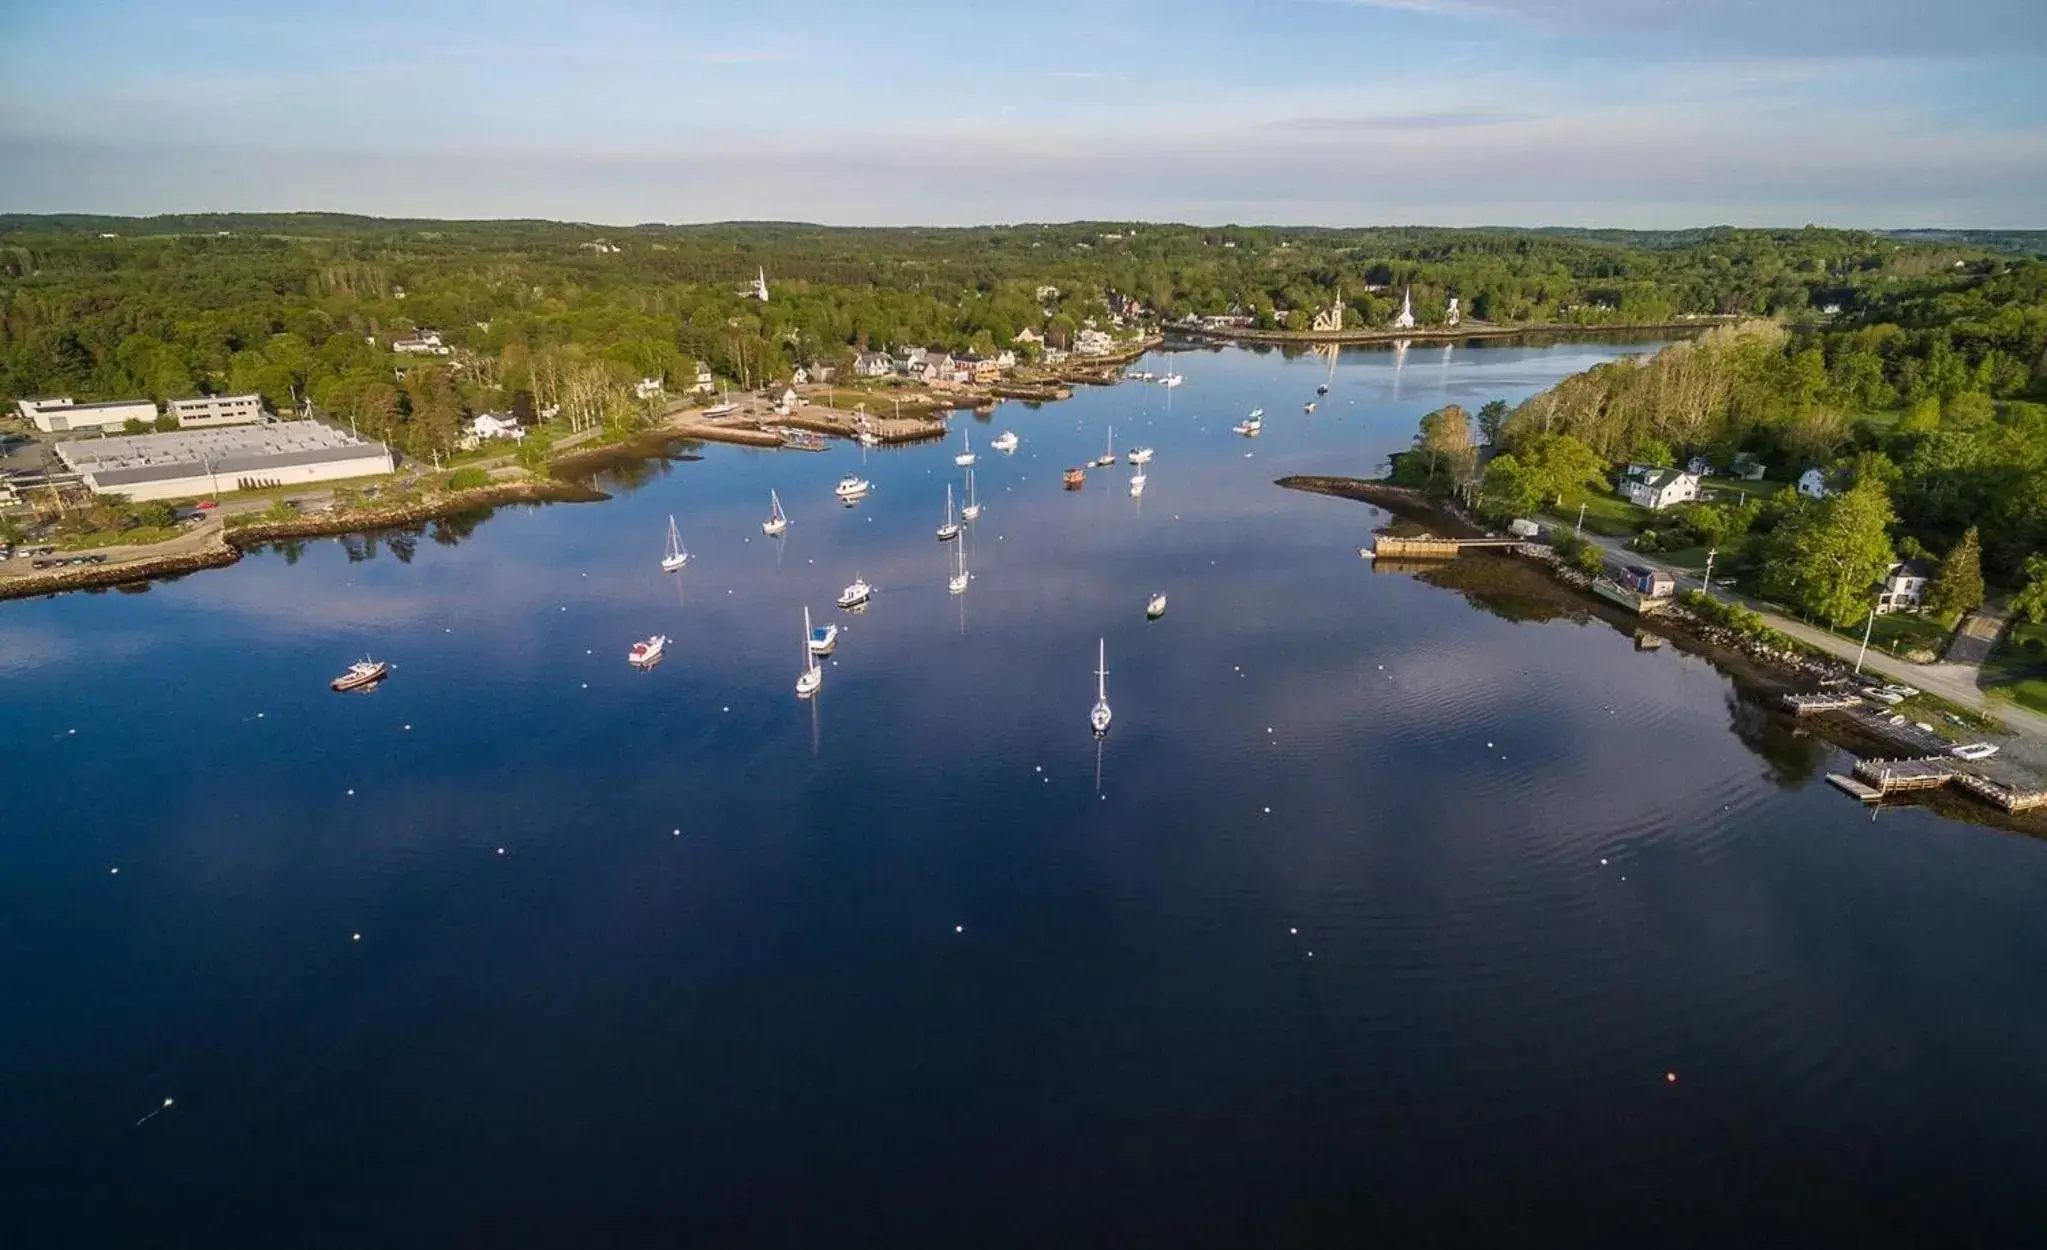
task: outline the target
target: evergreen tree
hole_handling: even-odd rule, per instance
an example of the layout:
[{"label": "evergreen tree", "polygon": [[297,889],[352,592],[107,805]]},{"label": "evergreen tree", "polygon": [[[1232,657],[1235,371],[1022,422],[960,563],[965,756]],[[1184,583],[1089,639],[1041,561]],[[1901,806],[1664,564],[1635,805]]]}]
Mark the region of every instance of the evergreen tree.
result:
[{"label": "evergreen tree", "polygon": [[1984,598],[1984,584],[1981,570],[1978,528],[1972,525],[1941,563],[1937,581],[1927,602],[1928,608],[1941,618],[1961,614],[1980,606]]}]

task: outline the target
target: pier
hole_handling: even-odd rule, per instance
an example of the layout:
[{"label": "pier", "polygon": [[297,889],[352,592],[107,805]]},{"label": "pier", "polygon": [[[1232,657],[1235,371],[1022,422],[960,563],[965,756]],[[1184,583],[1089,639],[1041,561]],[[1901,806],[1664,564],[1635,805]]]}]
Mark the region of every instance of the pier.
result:
[{"label": "pier", "polygon": [[1800,716],[1825,712],[1844,710],[1863,706],[1863,700],[1859,693],[1821,692],[1806,694],[1788,694],[1783,696],[1783,702],[1791,711]]},{"label": "pier", "polygon": [[2047,788],[2031,788],[2001,781],[1979,773],[1948,757],[1933,756],[1909,759],[1857,761],[1852,776],[1828,774],[1829,783],[1865,803],[1877,803],[1892,795],[1934,790],[1954,785],[1981,800],[2012,814],[2047,807]]},{"label": "pier", "polygon": [[1419,560],[1452,559],[1468,549],[1517,549],[1529,544],[1520,538],[1441,538],[1430,535],[1403,537],[1382,534],[1374,537],[1374,558]]}]

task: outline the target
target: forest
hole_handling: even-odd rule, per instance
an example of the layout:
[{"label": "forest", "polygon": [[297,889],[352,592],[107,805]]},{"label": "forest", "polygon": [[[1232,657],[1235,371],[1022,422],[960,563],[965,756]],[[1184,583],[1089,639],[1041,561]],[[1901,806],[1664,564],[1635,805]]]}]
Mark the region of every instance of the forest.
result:
[{"label": "forest", "polygon": [[[2031,236],[1909,238],[1827,229],[1662,232],[1214,227],[1098,222],[949,229],[852,229],[777,223],[612,227],[533,221],[451,222],[288,214],[157,217],[0,216],[0,401],[54,393],[89,399],[260,391],[279,412],[303,398],[416,456],[451,447],[465,413],[559,405],[582,421],[630,419],[635,378],[692,379],[699,360],[737,387],[757,386],[813,361],[844,362],[862,348],[992,349],[1028,326],[1061,345],[1079,324],[1107,317],[1110,296],[1137,300],[1151,317],[1240,313],[1263,325],[1295,325],[1340,297],[1354,323],[1383,324],[1411,286],[1420,319],[1433,323],[1454,294],[1472,319],[1502,324],[1654,324],[1696,314],[1734,314],[1871,327],[1852,344],[1830,329],[1817,337],[1828,387],[1855,386],[1863,408],[1964,390],[1998,396],[2026,388],[2033,358],[1957,330],[1939,358],[1904,348],[1947,322],[1969,319],[1985,285],[2025,280],[2014,254],[2041,243]],[[394,356],[390,342],[431,328],[453,349],[446,359]],[[773,294],[766,304],[745,297],[745,285],[764,269]],[[1804,355],[1786,358],[1794,381],[1810,380]]]}]

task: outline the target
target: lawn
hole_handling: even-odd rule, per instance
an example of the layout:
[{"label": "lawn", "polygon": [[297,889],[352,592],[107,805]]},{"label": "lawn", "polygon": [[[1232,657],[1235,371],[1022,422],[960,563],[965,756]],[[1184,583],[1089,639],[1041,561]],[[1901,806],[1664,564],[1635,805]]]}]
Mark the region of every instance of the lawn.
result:
[{"label": "lawn", "polygon": [[[1931,652],[1936,658],[1943,652],[1952,629],[1933,618],[1902,612],[1876,615],[1870,634],[1870,646],[1904,659],[1912,658],[1908,652]],[[1853,625],[1835,629],[1835,634],[1859,644],[1863,636],[1863,629]]]},{"label": "lawn", "polygon": [[1760,502],[1787,488],[1789,483],[1764,479],[1752,481],[1728,477],[1709,477],[1702,482],[1702,489],[1720,496],[1746,495]]},{"label": "lawn", "polygon": [[1570,492],[1565,495],[1563,504],[1552,510],[1552,516],[1566,527],[1576,526],[1581,503],[1585,506],[1583,525],[1586,530],[1610,537],[1629,537],[1640,531],[1654,516],[1650,511],[1609,492],[1601,493]]},{"label": "lawn", "polygon": [[2019,622],[2011,626],[2003,642],[1982,669],[1982,684],[1989,693],[2011,699],[2035,711],[2047,713],[2047,624]]}]

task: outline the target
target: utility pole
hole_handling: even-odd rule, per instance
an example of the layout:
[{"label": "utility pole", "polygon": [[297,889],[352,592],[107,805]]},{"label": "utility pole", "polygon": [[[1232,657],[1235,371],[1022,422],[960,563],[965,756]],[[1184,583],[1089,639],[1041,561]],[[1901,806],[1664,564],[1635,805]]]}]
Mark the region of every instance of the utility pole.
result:
[{"label": "utility pole", "polygon": [[1709,548],[1704,571],[1703,589],[1710,598],[1713,584],[1711,575],[1714,559],[1717,553],[1717,548]]},{"label": "utility pole", "polygon": [[1873,604],[1869,613],[1864,636],[1854,669],[1856,675],[1860,674],[1869,644],[1876,612],[1875,606]]},{"label": "utility pole", "polygon": [[1582,525],[1584,516],[1588,505],[1588,502],[1581,502],[1577,522],[1574,526],[1574,539],[1582,537]]}]

